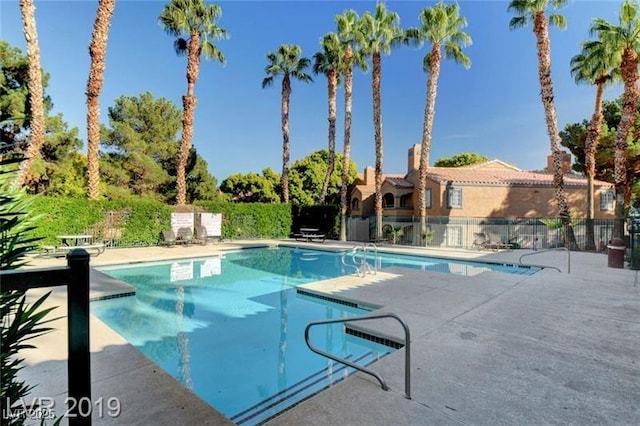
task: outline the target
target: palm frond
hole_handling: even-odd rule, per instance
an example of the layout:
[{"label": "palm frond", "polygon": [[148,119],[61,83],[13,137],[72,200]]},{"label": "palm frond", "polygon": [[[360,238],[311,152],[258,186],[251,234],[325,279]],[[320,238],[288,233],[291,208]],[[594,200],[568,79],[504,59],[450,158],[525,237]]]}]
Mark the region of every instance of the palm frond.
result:
[{"label": "palm frond", "polygon": [[549,20],[550,24],[557,27],[561,29],[565,29],[567,25],[565,17],[563,15],[555,14],[550,14],[549,16]]}]

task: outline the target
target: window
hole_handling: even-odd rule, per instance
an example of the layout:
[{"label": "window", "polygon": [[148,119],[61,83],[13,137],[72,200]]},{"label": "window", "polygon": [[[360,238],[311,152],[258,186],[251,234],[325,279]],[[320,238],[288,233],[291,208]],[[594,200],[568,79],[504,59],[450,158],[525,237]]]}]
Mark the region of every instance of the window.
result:
[{"label": "window", "polygon": [[383,196],[383,208],[394,208],[394,200],[395,198],[393,194],[392,193],[388,193]]},{"label": "window", "polygon": [[607,190],[600,193],[600,210],[603,211],[609,211],[614,210],[614,204],[615,194],[613,190]]},{"label": "window", "polygon": [[447,193],[448,203],[448,208],[462,208],[462,189],[460,188],[449,188]]},{"label": "window", "polygon": [[357,198],[353,198],[351,204],[351,209],[354,210],[359,210],[359,199]]},{"label": "window", "polygon": [[425,208],[429,209],[432,208],[432,189],[428,188],[426,189],[425,190]]},{"label": "window", "polygon": [[400,208],[406,208],[410,207],[410,202],[409,202],[411,195],[407,194],[409,195],[402,195],[400,198]]}]

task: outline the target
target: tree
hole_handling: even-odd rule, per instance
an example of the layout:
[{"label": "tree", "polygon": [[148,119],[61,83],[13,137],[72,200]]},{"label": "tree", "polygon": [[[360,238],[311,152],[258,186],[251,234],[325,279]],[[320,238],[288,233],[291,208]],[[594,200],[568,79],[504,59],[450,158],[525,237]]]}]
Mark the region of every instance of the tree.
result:
[{"label": "tree", "polygon": [[595,154],[599,144],[602,126],[604,119],[602,111],[602,104],[605,85],[613,80],[618,74],[617,69],[619,62],[617,55],[610,55],[606,48],[606,45],[599,40],[593,40],[582,43],[582,52],[571,59],[571,72],[576,82],[589,84],[597,86],[594,111],[585,143],[585,163],[588,182],[587,195],[587,212],[585,249],[595,251],[594,218],[594,191],[595,165]]},{"label": "tree", "polygon": [[187,55],[187,92],[182,98],[183,105],[182,126],[182,131],[177,171],[176,184],[177,193],[176,198],[176,205],[184,205],[186,201],[186,166],[190,152],[193,133],[195,109],[197,102],[195,95],[195,84],[198,78],[200,65],[200,58],[211,59],[224,63],[224,55],[213,42],[227,37],[227,31],[216,24],[222,12],[220,6],[214,4],[205,5],[204,0],[171,0],[166,6],[159,18],[161,24],[169,35],[176,37],[174,47],[177,55]]},{"label": "tree", "polygon": [[30,125],[30,139],[25,157],[25,161],[21,162],[16,178],[16,183],[19,187],[23,186],[27,179],[34,160],[39,157],[41,148],[44,142],[45,124],[45,113],[43,95],[43,75],[40,63],[40,51],[39,47],[35,16],[35,8],[33,0],[21,0],[19,2],[23,24],[23,30],[26,41],[28,62],[28,77],[27,84],[29,95],[30,112],[31,116],[29,121]]},{"label": "tree", "polygon": [[115,7],[115,0],[99,0],[89,50],[91,62],[87,86],[87,138],[88,144],[87,159],[88,173],[87,194],[89,199],[98,199],[100,193],[99,188],[100,177],[99,164],[100,125],[99,96],[103,85],[107,42],[109,30]]},{"label": "tree", "polygon": [[361,28],[364,36],[362,46],[363,53],[372,58],[372,81],[373,113],[374,133],[376,157],[375,174],[375,195],[376,233],[377,239],[382,239],[382,191],[383,155],[383,145],[381,99],[381,79],[382,75],[381,58],[382,53],[389,55],[392,48],[401,42],[404,36],[404,32],[399,26],[399,15],[394,12],[388,12],[383,2],[377,2],[374,15],[367,11],[362,18]]},{"label": "tree", "polygon": [[299,45],[283,44],[274,52],[270,52],[266,55],[268,64],[265,68],[265,72],[268,76],[263,79],[262,84],[263,89],[272,85],[276,76],[282,76],[281,123],[283,139],[283,163],[281,179],[281,183],[283,194],[283,203],[289,203],[289,170],[290,152],[289,129],[289,109],[291,90],[291,79],[293,78],[305,83],[312,82],[312,78],[305,71],[310,65],[310,59],[301,56],[301,49]]},{"label": "tree", "polygon": [[338,35],[341,43],[342,59],[341,71],[344,78],[344,141],[343,156],[342,183],[340,195],[340,233],[339,237],[340,241],[346,241],[346,219],[348,204],[347,198],[348,194],[349,177],[347,172],[350,162],[350,141],[352,113],[353,70],[356,66],[366,71],[367,66],[364,56],[357,46],[362,42],[363,36],[360,26],[360,21],[356,12],[352,10],[348,10],[337,16],[336,20]]},{"label": "tree", "polygon": [[554,102],[553,83],[551,76],[551,54],[549,33],[548,28],[550,23],[561,28],[566,28],[566,21],[562,15],[550,13],[548,20],[546,13],[548,8],[558,9],[567,4],[567,0],[511,0],[507,10],[517,15],[511,19],[509,26],[511,30],[527,26],[529,22],[533,22],[533,30],[536,40],[538,59],[538,74],[541,90],[541,100],[544,108],[545,118],[553,159],[553,169],[555,194],[559,210],[559,216],[563,225],[564,240],[569,249],[576,250],[577,246],[570,215],[564,184],[564,177],[561,164],[560,140],[557,122],[557,115]]},{"label": "tree", "polygon": [[617,238],[622,238],[624,232],[623,223],[625,212],[624,194],[627,190],[627,139],[631,128],[636,118],[638,101],[640,94],[638,87],[639,75],[638,70],[639,62],[638,53],[640,49],[640,3],[625,0],[621,6],[619,16],[619,25],[614,25],[601,18],[594,18],[591,28],[591,33],[598,36],[608,54],[620,58],[620,71],[624,86],[622,116],[617,132],[615,147],[616,224],[613,235]]},{"label": "tree", "polygon": [[26,183],[25,189],[31,193],[41,193],[49,195],[61,195],[79,197],[86,194],[86,157],[79,152],[83,145],[82,141],[78,136],[79,130],[75,127],[70,129],[61,114],[54,116],[47,117],[46,124],[45,140],[41,149],[41,156],[33,162],[29,179]]},{"label": "tree", "polygon": [[[622,113],[623,96],[613,101],[604,100],[602,108],[603,122],[600,131],[600,141],[595,152],[595,178],[604,181],[615,183],[615,144]],[[627,152],[627,164],[626,179],[627,183],[624,195],[624,205],[630,205],[634,194],[636,199],[640,198],[638,183],[640,179],[640,109],[630,133],[633,135],[629,140]],[[581,173],[586,173],[585,156],[585,146],[591,123],[585,119],[581,122],[567,124],[560,133],[562,145],[568,148],[577,159],[572,168]]]},{"label": "tree", "polygon": [[[32,115],[28,84],[29,78],[29,59],[20,49],[10,46],[7,42],[0,40],[0,144],[9,146],[12,151],[23,150],[28,147],[28,140],[26,134],[31,125]],[[52,103],[49,95],[44,95],[43,100],[45,114],[52,109]],[[42,85],[44,91],[48,86],[49,74],[42,70]]]},{"label": "tree", "polygon": [[321,39],[322,51],[314,54],[313,72],[317,75],[322,73],[326,76],[328,88],[328,148],[329,154],[326,173],[319,199],[320,202],[325,202],[329,185],[335,168],[335,132],[337,93],[337,87],[339,83],[339,78],[341,54],[340,40],[335,32],[329,32]]},{"label": "tree", "polygon": [[[109,198],[118,198],[132,194],[160,199],[167,202],[173,202],[176,196],[176,183],[177,155],[180,148],[177,136],[181,126],[181,110],[172,102],[164,98],[154,98],[151,93],[145,92],[138,96],[120,96],[108,110],[110,128],[102,127],[102,145],[104,149],[101,166]],[[215,180],[207,170],[206,161],[191,147],[185,168],[186,178],[186,195],[188,200],[216,198]]]},{"label": "tree", "polygon": [[280,201],[280,196],[277,191],[280,177],[276,172],[269,168],[262,171],[262,175],[255,173],[229,175],[220,185],[220,190],[225,193],[231,195],[233,201],[246,202],[251,202],[274,203]]},{"label": "tree", "polygon": [[461,29],[467,26],[467,20],[461,16],[458,4],[447,5],[441,2],[434,6],[423,9],[418,16],[422,25],[418,28],[408,28],[407,33],[408,40],[416,40],[421,43],[426,40],[431,46],[431,50],[423,57],[423,69],[428,75],[421,147],[418,186],[418,199],[421,234],[426,233],[426,205],[425,192],[427,171],[432,140],[432,132],[435,113],[435,106],[442,54],[441,50],[444,46],[444,58],[453,59],[456,63],[460,63],[466,68],[470,68],[470,58],[461,50],[472,43],[471,37]]},{"label": "tree", "polygon": [[450,157],[443,157],[437,160],[434,164],[435,167],[462,167],[466,166],[485,162],[489,161],[489,158],[477,153],[460,153],[462,154],[457,154]]},{"label": "tree", "polygon": [[[290,185],[291,183],[291,200],[292,204],[303,205],[311,205],[315,204],[323,185],[327,170],[327,166],[329,154],[328,150],[325,149],[316,151],[301,159],[294,162],[291,168]],[[328,191],[326,201],[329,203],[338,203],[341,185],[342,165],[342,156],[337,153],[337,172],[328,185]],[[350,184],[353,182],[357,175],[357,167],[353,161],[350,161],[348,169],[346,173]]]},{"label": "tree", "polygon": [[129,188],[133,194],[155,196],[163,192],[162,188],[175,181],[169,173],[170,163],[174,163],[178,152],[177,135],[180,129],[181,110],[174,104],[165,98],[154,98],[151,93],[145,92],[138,96],[122,96],[116,99],[114,106],[108,108],[108,113],[110,128],[103,128],[102,133],[103,145],[105,149],[104,162],[106,167],[105,179],[108,184]]}]

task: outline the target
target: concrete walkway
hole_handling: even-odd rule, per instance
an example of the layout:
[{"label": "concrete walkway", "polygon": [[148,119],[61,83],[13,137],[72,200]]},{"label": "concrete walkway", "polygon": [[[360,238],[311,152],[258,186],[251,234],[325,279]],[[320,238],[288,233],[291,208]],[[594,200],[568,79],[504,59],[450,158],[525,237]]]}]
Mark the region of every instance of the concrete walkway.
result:
[{"label": "concrete walkway", "polygon": [[[563,272],[547,269],[530,276],[487,272],[471,277],[392,267],[375,276],[340,278],[306,285],[307,290],[373,305],[402,316],[411,328],[412,400],[404,399],[404,348],[371,365],[386,379],[392,390],[384,392],[373,378],[359,373],[301,403],[268,423],[276,424],[377,424],[640,424],[640,291],[637,271],[607,268],[605,254],[571,253],[571,274],[567,273],[567,253],[547,252],[526,258],[529,262],[559,267]],[[116,396],[122,403],[122,412],[117,418],[94,416],[94,424],[223,424],[225,419],[134,349],[96,318],[91,318],[93,398]],[[24,351],[29,366],[23,376],[40,384],[33,395],[55,396],[61,405],[66,392],[65,322],[56,323],[58,330],[37,340],[38,350]],[[94,259],[93,265],[202,255],[242,246],[246,243],[225,243],[213,246],[111,250]],[[430,249],[400,248],[406,252],[515,263],[525,250],[495,252],[445,251]],[[382,320],[358,326],[365,331],[402,340],[401,328],[392,321]],[[292,244],[330,249],[346,247],[337,243],[314,244],[286,242]],[[64,304],[64,291],[57,290],[51,303]],[[54,260],[36,261],[40,267]],[[245,244],[277,244],[263,241]]]}]

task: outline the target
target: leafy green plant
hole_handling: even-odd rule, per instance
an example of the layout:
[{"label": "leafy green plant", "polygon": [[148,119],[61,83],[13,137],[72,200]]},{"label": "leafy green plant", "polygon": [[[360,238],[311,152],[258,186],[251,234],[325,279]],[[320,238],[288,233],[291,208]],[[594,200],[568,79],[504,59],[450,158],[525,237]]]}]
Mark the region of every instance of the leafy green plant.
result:
[{"label": "leafy green plant", "polygon": [[[3,424],[16,425],[23,425],[27,417],[21,416],[4,416],[11,411],[15,405],[30,393],[34,386],[18,379],[18,373],[24,366],[24,359],[19,357],[19,352],[24,349],[35,347],[27,342],[51,330],[43,325],[56,319],[44,319],[55,307],[40,309],[50,293],[46,293],[33,303],[28,305],[25,292],[13,290],[0,291],[0,408]],[[27,252],[33,249],[39,238],[34,236],[28,236],[27,233],[34,230],[30,217],[26,215],[28,203],[25,198],[25,194],[14,187],[12,180],[17,164],[22,160],[18,158],[0,161],[0,270],[16,269],[26,263],[24,258]]]}]

